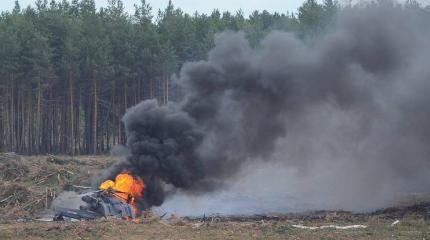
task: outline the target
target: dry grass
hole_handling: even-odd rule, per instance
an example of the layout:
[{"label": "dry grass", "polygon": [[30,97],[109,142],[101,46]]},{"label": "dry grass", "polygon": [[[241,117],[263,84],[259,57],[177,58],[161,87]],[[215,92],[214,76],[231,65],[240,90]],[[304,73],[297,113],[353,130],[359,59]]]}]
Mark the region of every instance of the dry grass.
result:
[{"label": "dry grass", "polygon": [[[149,212],[137,223],[114,219],[103,219],[95,221],[69,222],[38,222],[30,220],[40,211],[44,209],[46,203],[50,203],[57,193],[72,185],[90,185],[93,181],[92,176],[98,176],[102,170],[110,165],[115,159],[103,156],[83,156],[79,157],[61,156],[36,156],[24,157],[11,154],[0,154],[0,239],[72,239],[197,239],[421,239],[430,239],[430,222],[425,220],[429,216],[430,205],[395,208],[389,209],[372,214],[353,214],[346,212],[318,212],[293,215],[284,215],[272,217],[241,217],[192,220],[173,217],[167,220],[161,220],[159,216]],[[320,230],[305,230],[294,228],[295,223],[308,226],[365,224],[369,227],[365,229],[339,230],[328,229]],[[401,222],[392,228],[391,223],[397,218]]]},{"label": "dry grass", "polygon": [[[366,229],[342,230],[304,230],[293,228],[291,224],[296,224],[300,221],[248,221],[243,222],[225,221],[204,222],[173,219],[169,220],[148,221],[144,219],[138,223],[112,219],[106,219],[94,221],[86,221],[74,223],[61,222],[41,223],[34,222],[28,223],[0,224],[0,239],[107,239],[421,239],[430,239],[430,223],[419,219],[409,218],[401,221],[398,225],[391,227],[391,221],[383,220],[377,222],[360,222],[370,226]],[[331,223],[323,221],[302,223],[309,225],[325,225]]]},{"label": "dry grass", "polygon": [[83,185],[90,186],[93,181],[92,177],[96,175],[113,162],[114,158],[103,156],[84,156],[80,157],[60,156],[21,156],[11,153],[0,153],[0,220],[30,219],[52,202],[55,197],[66,188],[72,185]]},{"label": "dry grass", "polygon": [[0,181],[17,181],[21,179],[21,178],[25,178],[29,172],[29,168],[22,160],[20,156],[13,154],[0,154]]}]

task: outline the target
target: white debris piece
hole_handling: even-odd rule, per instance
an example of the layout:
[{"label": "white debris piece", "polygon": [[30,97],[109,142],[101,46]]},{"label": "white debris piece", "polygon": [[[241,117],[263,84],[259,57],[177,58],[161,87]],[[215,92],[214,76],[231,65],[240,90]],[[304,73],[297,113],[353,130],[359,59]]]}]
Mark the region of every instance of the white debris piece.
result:
[{"label": "white debris piece", "polygon": [[329,229],[329,228],[341,230],[356,229],[360,229],[367,228],[367,226],[363,225],[355,225],[343,226],[331,225],[315,227],[312,227],[300,225],[292,225],[292,227],[302,229],[314,230],[321,229]]},{"label": "white debris piece", "polygon": [[393,227],[399,223],[401,222],[398,220],[397,220],[395,221],[391,224],[391,227]]},{"label": "white debris piece", "polygon": [[54,217],[50,218],[38,218],[34,219],[35,221],[44,222],[53,222],[54,221],[53,218]]}]

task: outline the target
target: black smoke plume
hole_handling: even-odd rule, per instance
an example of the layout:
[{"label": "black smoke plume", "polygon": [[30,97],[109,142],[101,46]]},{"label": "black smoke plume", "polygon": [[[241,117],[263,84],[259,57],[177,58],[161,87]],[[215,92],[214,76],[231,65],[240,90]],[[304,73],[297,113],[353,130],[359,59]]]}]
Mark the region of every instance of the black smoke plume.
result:
[{"label": "black smoke plume", "polygon": [[389,193],[428,192],[430,179],[430,27],[430,12],[420,9],[411,9],[393,5],[389,6],[357,7],[341,10],[332,27],[313,41],[304,42],[292,33],[272,32],[255,48],[251,47],[244,34],[228,32],[217,35],[215,48],[211,50],[206,61],[194,62],[185,64],[175,82],[184,93],[183,100],[162,105],[153,100],[145,101],[129,109],[123,119],[127,136],[127,146],[131,152],[127,159],[118,163],[109,170],[111,176],[126,168],[142,177],[148,186],[144,195],[146,206],[161,205],[170,190],[179,189],[189,193],[208,192],[223,186],[246,164],[258,162],[269,164],[276,162],[305,176],[317,166],[331,165],[323,171],[331,171],[339,179],[332,188],[359,201],[369,203],[362,206],[375,206],[382,203],[377,196]]}]

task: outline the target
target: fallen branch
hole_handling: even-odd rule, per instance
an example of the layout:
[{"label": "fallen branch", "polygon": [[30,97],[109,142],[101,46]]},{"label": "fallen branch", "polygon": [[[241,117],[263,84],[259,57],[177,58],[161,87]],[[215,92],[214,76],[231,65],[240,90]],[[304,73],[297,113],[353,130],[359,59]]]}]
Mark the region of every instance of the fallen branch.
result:
[{"label": "fallen branch", "polygon": [[66,169],[62,169],[58,172],[63,171],[64,171],[70,174],[70,175],[74,175],[76,173],[73,173],[73,172]]},{"label": "fallen branch", "polygon": [[11,195],[8,197],[0,201],[0,203],[1,203],[5,202],[14,196],[16,195],[14,194],[12,195]]},{"label": "fallen branch", "polygon": [[363,229],[368,227],[364,225],[357,225],[343,226],[331,225],[315,227],[312,227],[300,225],[292,225],[292,227],[302,229],[314,230],[323,229],[336,229],[340,230],[357,229]]},{"label": "fallen branch", "polygon": [[76,173],[73,173],[73,172],[63,168],[48,174],[47,175],[42,177],[38,179],[37,179],[35,184],[38,185],[43,183],[49,179],[51,177],[55,175],[57,175],[57,179],[60,185],[61,183],[62,185],[62,181],[61,179],[62,173],[73,175]]},{"label": "fallen branch", "polygon": [[21,207],[21,209],[25,209],[24,210],[28,207],[32,205],[40,203],[43,199],[43,198],[39,199],[38,199],[27,204]]},{"label": "fallen branch", "polygon": [[47,180],[54,175],[58,173],[56,172],[52,173],[51,173],[45,176],[42,176],[44,177],[40,179],[34,184],[38,185],[45,182]]},{"label": "fallen branch", "polygon": [[76,185],[72,185],[73,188],[84,189],[93,189],[93,187],[82,186]]},{"label": "fallen branch", "polygon": [[393,227],[401,222],[398,220],[395,221],[389,226]]}]

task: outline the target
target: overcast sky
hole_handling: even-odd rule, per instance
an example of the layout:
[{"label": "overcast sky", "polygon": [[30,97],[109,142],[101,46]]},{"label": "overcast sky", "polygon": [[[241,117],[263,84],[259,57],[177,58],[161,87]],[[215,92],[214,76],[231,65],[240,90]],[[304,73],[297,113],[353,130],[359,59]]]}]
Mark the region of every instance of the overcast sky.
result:
[{"label": "overcast sky", "polygon": [[[217,8],[222,11],[227,10],[234,12],[239,9],[242,9],[246,15],[250,14],[253,10],[268,10],[271,12],[279,12],[284,13],[288,11],[296,11],[297,9],[305,0],[172,0],[174,5],[182,9],[188,13],[193,13],[197,11],[201,13],[210,13],[213,9]],[[167,6],[168,0],[146,0],[150,3],[154,10],[163,9]],[[0,0],[0,11],[9,10],[13,8],[15,0]],[[134,9],[133,5],[140,2],[140,0],[123,0],[126,10],[131,13],[134,13]],[[35,2],[35,0],[19,0],[22,7],[26,6]],[[96,0],[97,7],[106,6],[108,0]],[[417,0],[424,4],[429,4],[430,0]],[[318,0],[321,2],[324,0]]]},{"label": "overcast sky", "polygon": [[[188,13],[193,13],[196,11],[207,13],[211,13],[213,9],[217,8],[222,11],[225,10],[234,11],[241,9],[247,14],[255,10],[268,10],[271,12],[277,11],[278,12],[295,11],[305,0],[214,0],[171,0],[176,7],[179,7]],[[167,6],[168,0],[147,0],[155,10],[160,8],[163,9]],[[10,10],[13,8],[15,0],[0,0],[0,10]],[[133,5],[140,2],[140,0],[123,0],[126,10],[130,12],[134,12],[134,8]],[[22,7],[34,3],[36,0],[19,0]],[[97,7],[106,6],[108,0],[96,0]]]}]

